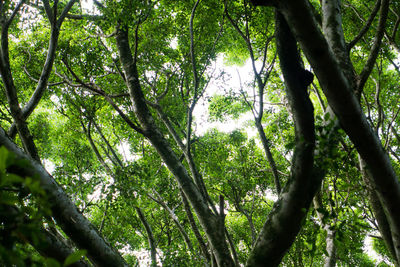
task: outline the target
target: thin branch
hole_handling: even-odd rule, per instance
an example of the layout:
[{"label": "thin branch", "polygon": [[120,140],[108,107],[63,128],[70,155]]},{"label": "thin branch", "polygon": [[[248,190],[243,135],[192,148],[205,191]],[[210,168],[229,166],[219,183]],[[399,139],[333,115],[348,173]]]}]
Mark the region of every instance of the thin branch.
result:
[{"label": "thin branch", "polygon": [[365,34],[369,29],[372,24],[372,23],[378,12],[381,4],[381,0],[377,0],[371,14],[370,15],[368,19],[365,23],[363,27],[355,38],[347,44],[347,48],[349,52]]},{"label": "thin branch", "polygon": [[144,130],[142,129],[129,119],[127,116],[110,97],[110,96],[105,93],[101,88],[96,88],[96,85],[91,83],[89,84],[82,81],[77,75],[70,67],[66,60],[63,60],[63,62],[67,68],[70,73],[72,74],[75,79],[81,86],[82,87],[96,94],[103,96],[106,101],[114,108],[125,122],[133,129],[139,133],[144,135]]},{"label": "thin branch", "polygon": [[196,8],[197,10],[198,5],[201,0],[197,0],[192,10],[190,20],[190,27],[189,25],[190,31],[190,53],[192,65],[192,70],[194,78],[194,82],[195,92],[196,95],[196,90],[198,87],[198,76],[196,62],[194,47],[194,39],[193,26],[193,22],[195,14]]},{"label": "thin branch", "polygon": [[119,167],[123,168],[124,166],[124,165],[121,160],[116,153],[116,152],[113,147],[112,147],[107,139],[104,135],[101,129],[94,119],[92,121],[93,124],[100,136],[106,144],[108,148],[111,152],[114,158],[117,162],[119,166]]},{"label": "thin branch", "polygon": [[58,27],[61,27],[61,25],[66,16],[70,10],[77,0],[70,0],[65,7],[62,12],[56,23],[57,28]]},{"label": "thin branch", "polygon": [[[40,77],[37,81],[36,87],[31,97],[26,105],[22,109],[22,117],[26,120],[37,106],[41,99],[44,93],[45,89],[49,86],[48,82],[54,63],[59,36],[60,32],[60,28],[62,24],[64,18],[60,18],[58,21],[53,23],[53,19],[50,19],[51,25],[52,25],[50,39],[47,54]],[[14,122],[11,126],[8,132],[11,138],[14,138],[16,134],[16,126]],[[71,0],[65,8],[64,7],[63,13],[67,14],[72,6],[77,0]],[[48,7],[48,8],[51,13],[50,7],[47,1],[43,1],[44,5]],[[25,63],[24,69],[28,76],[30,76],[25,68],[26,64]],[[29,58],[28,63],[30,60],[30,54],[28,49]]]},{"label": "thin branch", "polygon": [[193,112],[195,106],[197,102],[198,91],[199,83],[198,73],[197,70],[195,53],[194,48],[194,43],[193,22],[194,18],[196,9],[197,9],[198,5],[201,0],[197,0],[192,10],[189,24],[190,32],[190,55],[191,59],[193,76],[194,84],[194,94],[192,103],[189,106],[187,112],[187,124],[186,137],[187,141],[186,146],[186,151],[187,155],[190,155],[190,140],[192,131],[191,126],[192,126]]},{"label": "thin branch", "polygon": [[376,61],[381,45],[383,36],[384,36],[385,28],[389,7],[389,0],[382,0],[380,11],[380,15],[378,27],[372,48],[371,48],[369,57],[363,69],[360,74],[359,79],[357,86],[357,93],[360,94],[368,78],[372,71],[374,65]]},{"label": "thin branch", "polygon": [[20,0],[20,1],[15,8],[3,27],[7,27],[8,28],[11,24],[13,20],[26,0]]},{"label": "thin branch", "polygon": [[400,24],[400,17],[396,12],[395,13],[391,7],[390,10],[394,13],[397,18],[396,23],[395,21],[395,26],[393,28],[391,38],[392,40],[396,40],[395,39],[397,32],[398,29]]},{"label": "thin branch", "polygon": [[50,22],[52,22],[54,20],[53,17],[53,13],[52,11],[48,0],[43,0],[42,3],[43,1],[44,8],[47,16]]},{"label": "thin branch", "polygon": [[[387,148],[389,144],[389,134],[391,130],[392,126],[393,128],[393,123],[396,119],[398,116],[400,111],[400,107],[399,107],[392,118],[388,125],[386,134],[385,143],[384,147]],[[398,106],[397,104],[396,106]]]}]

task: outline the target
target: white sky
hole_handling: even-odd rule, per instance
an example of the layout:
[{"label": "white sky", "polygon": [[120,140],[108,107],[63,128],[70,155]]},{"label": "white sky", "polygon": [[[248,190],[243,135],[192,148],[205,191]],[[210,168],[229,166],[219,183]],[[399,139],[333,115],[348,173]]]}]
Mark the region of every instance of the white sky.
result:
[{"label": "white sky", "polygon": [[[247,84],[254,79],[250,60],[246,61],[245,65],[241,66],[226,66],[223,62],[223,57],[222,55],[217,58],[215,70],[216,74],[223,70],[226,74],[223,85],[221,85],[219,80],[212,80],[206,89],[205,96],[208,97],[218,94],[222,95],[226,89],[236,93],[240,93],[240,86],[242,86],[243,90],[248,91],[245,84]],[[193,113],[195,118],[194,129],[197,135],[203,135],[208,130],[212,128],[217,128],[219,131],[227,133],[240,128],[246,128],[245,123],[250,120],[253,120],[253,116],[250,111],[244,114],[237,119],[223,122],[215,121],[217,122],[209,122],[208,120],[209,116],[208,111],[209,104],[205,97],[202,97],[196,106]],[[252,128],[247,128],[248,137],[253,137],[256,135],[256,131],[253,126]]]},{"label": "white sky", "polygon": [[81,3],[82,8],[89,10],[91,10],[93,7],[93,1],[91,0],[82,0],[80,1]]}]

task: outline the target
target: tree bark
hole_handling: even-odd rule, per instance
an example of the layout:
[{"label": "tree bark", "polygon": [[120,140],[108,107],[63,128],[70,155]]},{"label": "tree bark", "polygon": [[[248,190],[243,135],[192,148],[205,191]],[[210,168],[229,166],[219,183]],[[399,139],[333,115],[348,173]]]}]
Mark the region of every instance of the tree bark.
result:
[{"label": "tree bark", "polygon": [[147,234],[149,246],[150,246],[151,263],[151,267],[157,267],[157,254],[155,242],[152,230],[143,213],[139,207],[135,207],[135,209],[138,215],[140,220],[144,226]]},{"label": "tree bark", "polygon": [[[48,258],[52,258],[56,260],[62,264],[68,256],[74,252],[74,249],[67,244],[62,236],[46,229],[41,225],[38,230],[38,237],[33,239],[31,235],[25,236],[25,233],[18,233],[18,237],[19,235],[23,242],[29,241],[32,247],[36,249],[41,256]],[[2,213],[0,217],[0,221],[2,224],[2,228],[7,234],[11,234],[12,231],[7,231],[10,224],[12,229],[17,221],[9,218],[15,218],[21,211],[15,206],[5,205],[1,205],[0,210],[1,208]],[[89,265],[84,261],[81,260],[71,265],[73,267],[88,267]],[[25,223],[29,223],[30,219],[26,215],[23,221]]]},{"label": "tree bark", "polygon": [[397,262],[397,267],[399,264],[397,258],[393,242],[392,235],[389,223],[383,208],[374,188],[371,183],[371,178],[368,174],[366,168],[365,163],[359,156],[359,162],[362,178],[366,186],[368,194],[369,200],[373,213],[378,224],[379,232],[380,232],[385,243],[392,256]]},{"label": "tree bark", "polygon": [[[330,105],[337,116],[341,125],[355,146],[362,158],[366,163],[367,169],[371,173],[373,184],[384,208],[390,225],[395,246],[400,248],[400,187],[397,176],[392,166],[389,158],[382,146],[378,137],[374,132],[363,113],[356,97],[351,87],[351,83],[344,75],[336,58],[318,27],[311,10],[310,4],[304,0],[287,0],[277,2],[278,9],[282,12],[301,46],[303,51],[317,76],[319,82]],[[382,6],[386,5],[382,1]]]},{"label": "tree bark", "polygon": [[328,218],[326,218],[325,214],[319,211],[324,207],[322,205],[321,192],[320,192],[315,195],[313,202],[314,204],[314,209],[316,210],[319,220],[323,229],[325,230],[327,235],[326,240],[326,249],[327,255],[325,255],[324,266],[325,267],[335,267],[337,258],[336,251],[336,246],[334,240],[335,240],[336,232],[331,225],[331,224]]},{"label": "tree bark", "polygon": [[168,213],[170,217],[174,222],[182,236],[186,244],[188,249],[194,253],[193,246],[190,239],[185,230],[179,221],[178,218],[175,213],[164,201],[161,197],[158,192],[154,191],[154,192],[156,196],[148,195],[151,199],[164,208]]},{"label": "tree bark", "polygon": [[49,173],[43,167],[40,163],[29,157],[9,139],[3,129],[0,129],[0,145],[2,145],[15,154],[17,159],[25,161],[25,166],[16,166],[9,171],[14,170],[16,174],[23,176],[38,177],[40,181],[41,186],[46,193],[51,204],[52,215],[55,219],[57,223],[61,228],[79,248],[88,250],[87,256],[92,262],[101,266],[128,266],[120,254],[111,247],[98,233],[93,225],[78,211],[76,207]]},{"label": "tree bark", "polygon": [[280,60],[282,72],[285,80],[287,96],[292,110],[295,127],[296,144],[292,161],[291,176],[274,206],[259,235],[255,245],[245,266],[278,266],[285,254],[292,244],[301,227],[302,222],[306,215],[312,200],[320,185],[320,177],[313,169],[313,156],[315,143],[313,107],[307,93],[307,87],[312,81],[310,74],[303,69],[295,40],[285,20],[281,14],[277,13],[276,18],[276,40],[278,53]]},{"label": "tree bark", "polygon": [[195,211],[200,223],[206,234],[208,239],[212,245],[214,254],[215,254],[218,266],[235,266],[229,250],[224,234],[218,229],[223,229],[220,224],[221,223],[218,216],[212,212],[208,206],[207,201],[201,193],[189,175],[186,169],[172,149],[170,145],[156,125],[153,117],[148,107],[140,85],[136,64],[130,48],[127,28],[120,27],[116,36],[117,44],[121,62],[124,72],[126,78],[126,82],[134,108],[134,112],[142,127],[144,136],[149,140],[176,179],[179,185]]},{"label": "tree bark", "polygon": [[199,243],[200,249],[203,255],[209,264],[211,260],[212,261],[210,253],[208,251],[207,246],[202,237],[196,224],[193,214],[192,214],[190,205],[184,193],[180,189],[180,193],[184,206],[185,212],[187,216],[193,232],[196,238],[198,243]]}]

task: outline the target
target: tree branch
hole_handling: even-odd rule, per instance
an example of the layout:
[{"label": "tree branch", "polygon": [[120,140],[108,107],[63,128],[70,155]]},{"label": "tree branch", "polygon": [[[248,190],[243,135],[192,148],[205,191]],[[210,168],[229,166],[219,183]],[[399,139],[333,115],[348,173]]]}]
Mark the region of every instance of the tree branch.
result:
[{"label": "tree branch", "polygon": [[384,37],[386,21],[387,19],[389,7],[389,0],[381,0],[382,2],[380,11],[380,15],[378,27],[374,40],[374,42],[371,48],[369,56],[367,61],[364,67],[359,76],[359,80],[357,86],[357,93],[360,94],[363,89],[366,82],[372,71],[374,65],[378,56],[381,46],[383,36]]},{"label": "tree branch", "polygon": [[367,21],[365,22],[363,27],[357,35],[358,36],[355,36],[353,40],[348,43],[347,46],[348,51],[350,51],[358,42],[365,34],[369,29],[372,24],[372,23],[378,12],[381,4],[381,0],[376,0],[374,7]]}]

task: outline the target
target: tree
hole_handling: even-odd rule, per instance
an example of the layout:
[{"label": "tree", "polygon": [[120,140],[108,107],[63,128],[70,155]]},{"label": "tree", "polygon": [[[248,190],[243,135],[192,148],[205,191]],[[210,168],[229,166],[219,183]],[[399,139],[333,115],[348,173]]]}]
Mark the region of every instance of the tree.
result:
[{"label": "tree", "polygon": [[[390,262],[400,265],[400,236],[398,166],[398,104],[395,92],[399,69],[396,64],[397,52],[398,5],[385,0],[368,3],[356,1],[205,1],[94,1],[93,13],[88,12],[76,1],[44,1],[3,1],[0,7],[2,30],[0,56],[0,72],[2,79],[0,142],[16,160],[5,159],[1,177],[20,177],[17,182],[0,188],[0,193],[15,201],[1,201],[2,232],[11,227],[9,217],[22,218],[13,234],[23,233],[19,229],[26,224],[39,230],[38,237],[11,238],[16,257],[42,259],[34,250],[21,250],[21,244],[28,243],[43,257],[79,265],[130,266],[140,261],[134,254],[144,248],[149,250],[150,265],[174,265],[257,266],[336,264],[367,266],[373,264],[361,247],[367,235],[373,235],[375,247]],[[251,139],[243,128],[225,134],[212,128],[201,136],[198,132],[198,105],[206,105],[220,121],[229,120],[230,114],[239,117],[250,110],[259,137]],[[222,55],[229,64],[240,64],[250,58],[253,81],[235,88],[226,88],[229,77],[215,64]],[[26,209],[26,203],[49,203],[49,212],[32,217],[35,210]],[[39,180],[40,188],[25,186],[30,176]],[[208,92],[219,85],[219,89],[211,98]],[[1,247],[11,248],[5,240],[1,240]],[[55,165],[50,173],[43,165]],[[36,197],[38,189],[45,199]],[[44,251],[43,244],[53,248]]]}]

